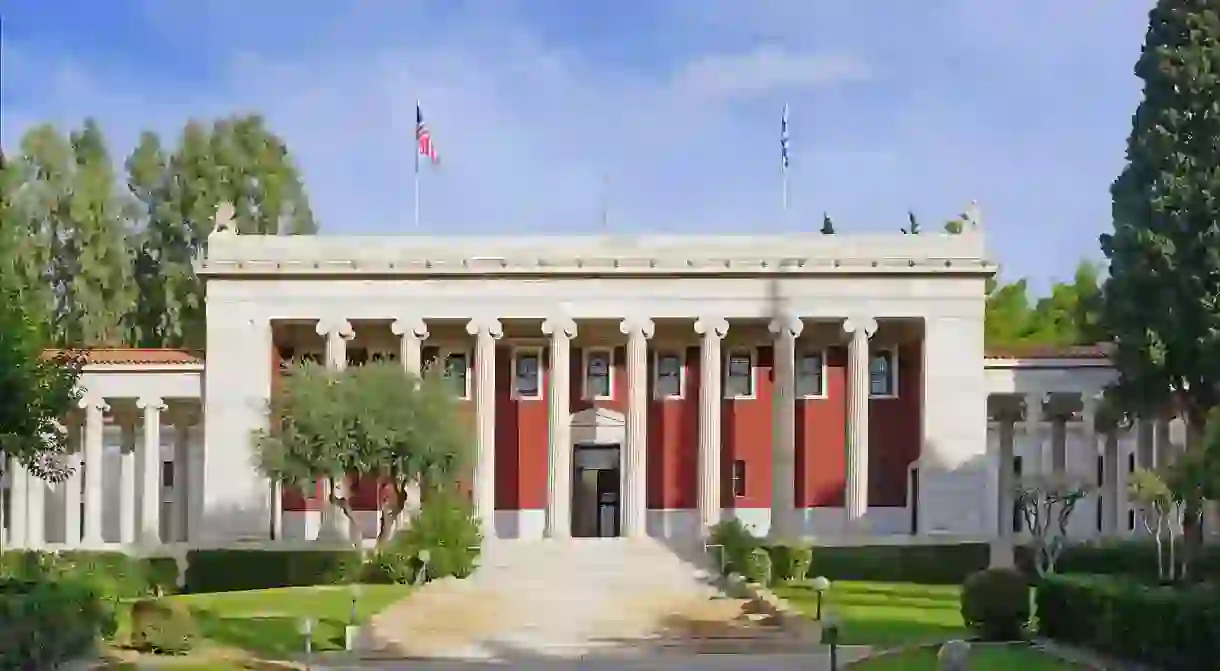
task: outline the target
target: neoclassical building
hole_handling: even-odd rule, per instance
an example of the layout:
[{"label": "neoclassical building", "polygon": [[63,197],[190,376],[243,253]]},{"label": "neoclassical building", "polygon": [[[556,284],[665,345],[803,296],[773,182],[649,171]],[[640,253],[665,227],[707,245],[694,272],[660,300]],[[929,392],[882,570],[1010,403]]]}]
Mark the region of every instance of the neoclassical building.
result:
[{"label": "neoclassical building", "polygon": [[1018,475],[1051,471],[1075,473],[1100,485],[1073,520],[1073,534],[1085,537],[1125,535],[1139,527],[1124,492],[1127,473],[1170,457],[1182,440],[1172,420],[1155,417],[1125,429],[1096,422],[1098,393],[1114,375],[1101,348],[985,353],[983,339],[984,283],[994,272],[979,229],[956,235],[876,235],[507,237],[503,238],[239,236],[221,221],[196,267],[207,287],[207,355],[165,350],[99,350],[90,353],[80,411],[65,419],[80,445],[81,468],[64,484],[44,484],[14,464],[4,474],[3,525],[7,546],[156,548],[168,544],[215,546],[376,535],[377,483],[352,478],[358,530],[324,502],[326,482],[296,490],[271,484],[252,464],[251,432],[268,424],[267,406],[290,359],[310,356],[335,369],[383,357],[416,371],[435,361],[443,370],[471,423],[476,464],[467,484],[486,535],[504,538],[640,535],[693,540],[716,521],[734,516],[775,537],[858,542],[924,542],[934,538],[990,538],[1022,532],[1012,507],[1011,484]]}]

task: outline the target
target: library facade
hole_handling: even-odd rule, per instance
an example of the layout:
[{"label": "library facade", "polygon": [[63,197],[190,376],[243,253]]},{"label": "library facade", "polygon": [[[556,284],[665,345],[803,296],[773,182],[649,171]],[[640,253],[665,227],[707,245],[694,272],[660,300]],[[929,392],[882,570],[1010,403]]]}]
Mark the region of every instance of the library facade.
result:
[{"label": "library facade", "polygon": [[489,238],[246,236],[219,225],[196,268],[207,286],[207,355],[167,350],[96,350],[89,353],[79,411],[66,419],[82,467],[65,483],[44,483],[13,464],[4,475],[4,532],[8,547],[204,546],[374,538],[380,524],[377,483],[355,477],[347,484],[357,511],[354,525],[326,502],[326,481],[302,488],[273,485],[252,463],[251,433],[268,422],[268,404],[290,359],[310,356],[335,369],[382,358],[416,372],[433,362],[441,366],[472,428],[474,463],[467,485],[486,538],[645,536],[698,541],[715,522],[734,517],[775,538],[835,539],[846,542],[917,542],[931,538],[988,539],[1022,534],[1010,494],[1014,477],[1035,472],[1075,472],[1099,485],[1071,524],[1081,537],[1122,536],[1138,527],[1124,489],[1129,471],[1170,457],[1183,438],[1172,418],[1148,418],[1127,429],[1097,423],[1099,394],[1113,375],[1103,348],[986,353],[983,342],[984,282],[993,274],[980,229],[951,235],[638,236]]}]

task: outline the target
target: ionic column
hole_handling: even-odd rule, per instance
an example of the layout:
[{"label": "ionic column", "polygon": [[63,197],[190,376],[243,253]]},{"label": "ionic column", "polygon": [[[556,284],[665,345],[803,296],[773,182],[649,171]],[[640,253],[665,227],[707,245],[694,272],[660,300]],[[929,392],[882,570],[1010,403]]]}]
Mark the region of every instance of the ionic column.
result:
[{"label": "ionic column", "polygon": [[29,520],[28,492],[33,480],[26,467],[13,457],[9,457],[8,462],[9,491],[10,497],[9,526],[8,548],[15,549],[22,549],[28,547],[27,531]]},{"label": "ionic column", "polygon": [[[354,338],[354,329],[347,319],[322,319],[316,324],[316,332],[325,338],[325,364],[328,371],[336,372],[345,370],[347,365],[347,343]],[[324,499],[322,503],[319,533],[317,539],[321,541],[349,540],[351,533],[350,523],[340,508],[331,502],[332,492],[337,496],[343,495],[342,488],[345,483],[337,483],[328,477],[322,482]]]},{"label": "ionic column", "polygon": [[701,536],[706,537],[711,527],[719,522],[722,514],[721,485],[721,412],[722,402],[721,379],[721,341],[727,333],[730,324],[723,317],[704,317],[695,322],[695,331],[702,336],[701,355],[699,409],[698,492],[698,510]]},{"label": "ionic column", "polygon": [[422,342],[428,338],[429,334],[426,323],[422,318],[414,317],[399,318],[391,324],[391,329],[394,334],[400,337],[400,361],[407,372],[419,376],[422,372],[422,360],[421,356]]},{"label": "ionic column", "polygon": [[999,438],[997,486],[999,490],[998,495],[998,533],[999,537],[1007,539],[1013,535],[1013,515],[1015,500],[1014,494],[1015,484],[1014,455],[1014,423],[1007,416],[1000,416],[998,423]]},{"label": "ionic column", "polygon": [[1033,392],[1025,394],[1025,434],[1032,468],[1028,469],[1030,473],[1035,474],[1039,477],[1045,477],[1052,469],[1052,465],[1046,454],[1046,441],[1048,437],[1045,422],[1044,404],[1046,400],[1045,392]]},{"label": "ionic column", "polygon": [[81,400],[80,405],[85,409],[84,490],[84,520],[83,543],[88,546],[97,546],[103,543],[102,525],[103,521],[102,509],[103,501],[103,445],[104,413],[110,409],[103,398],[91,396]]},{"label": "ionic column", "polygon": [[471,320],[467,325],[467,332],[476,338],[475,373],[476,430],[476,461],[474,471],[473,494],[474,511],[482,526],[483,538],[490,539],[495,537],[494,513],[495,507],[495,361],[496,341],[503,336],[503,329],[498,319]]},{"label": "ionic column", "polygon": [[135,418],[124,412],[119,418],[121,429],[121,443],[119,489],[119,542],[125,545],[133,543],[136,537],[136,433]]},{"label": "ionic column", "polygon": [[[1088,468],[1083,471],[1082,475],[1087,474],[1087,481],[1092,483],[1098,488],[1093,490],[1093,498],[1101,513],[1103,529],[1096,533],[1104,532],[1105,516],[1105,501],[1106,496],[1102,488],[1102,482],[1094,482],[1096,475],[1096,466],[1098,454],[1098,438],[1100,433],[1097,429],[1098,414],[1101,403],[1101,396],[1097,394],[1081,394],[1082,410],[1082,435],[1086,454],[1088,458]],[[1070,472],[1074,470],[1070,464],[1070,458],[1066,453],[1066,446],[1067,440],[1065,436],[1065,461],[1069,464],[1066,470]],[[1096,522],[1094,521],[1089,525],[1090,529],[1096,529]],[[1105,465],[1103,462],[1103,482]]]},{"label": "ionic column", "polygon": [[869,422],[870,372],[869,340],[876,331],[878,323],[870,317],[854,317],[843,320],[842,329],[850,336],[848,370],[848,441],[845,498],[845,528],[849,530],[861,523],[868,509],[869,450]]},{"label": "ionic column", "polygon": [[160,491],[161,443],[160,425],[161,413],[167,406],[160,397],[149,396],[137,399],[137,407],[143,411],[143,440],[140,447],[141,479],[141,497],[139,533],[140,543],[154,548],[162,542],[160,534],[160,508],[161,502]]},{"label": "ionic column", "polygon": [[772,495],[770,535],[775,542],[794,536],[796,463],[795,450],[795,344],[803,329],[803,320],[790,316],[784,316],[772,320],[769,327],[774,337],[774,364],[775,378],[772,408]]},{"label": "ionic column", "polygon": [[171,540],[178,542],[188,542],[189,498],[191,494],[189,490],[189,464],[192,417],[185,411],[179,411],[174,418],[175,440],[173,458],[173,514],[171,528]]},{"label": "ionic column", "polygon": [[570,432],[570,342],[577,332],[576,322],[565,316],[557,316],[546,320],[542,325],[542,332],[550,337],[550,364],[548,370],[548,488],[545,533],[550,538],[567,538],[571,536],[571,505],[572,447]]},{"label": "ionic column", "polygon": [[646,537],[647,533],[647,419],[648,400],[647,341],[653,336],[655,329],[653,321],[647,318],[623,319],[619,330],[628,337],[626,352],[626,369],[628,388],[624,465],[623,520],[624,532],[627,537]]},{"label": "ionic column", "polygon": [[81,440],[82,426],[74,422],[74,418],[69,418],[68,437],[69,453],[65,456],[72,473],[60,485],[63,492],[64,546],[71,548],[80,546],[81,538],[82,470]]}]

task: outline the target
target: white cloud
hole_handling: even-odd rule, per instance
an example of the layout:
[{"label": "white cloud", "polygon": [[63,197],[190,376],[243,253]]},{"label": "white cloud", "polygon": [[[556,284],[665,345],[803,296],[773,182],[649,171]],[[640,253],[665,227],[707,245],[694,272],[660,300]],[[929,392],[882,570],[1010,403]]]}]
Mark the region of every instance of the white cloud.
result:
[{"label": "white cloud", "polygon": [[772,46],[738,54],[705,56],[689,64],[675,77],[675,87],[684,94],[700,97],[731,98],[774,92],[816,88],[839,83],[866,80],[872,73],[868,65],[857,57],[841,54],[797,54]]}]

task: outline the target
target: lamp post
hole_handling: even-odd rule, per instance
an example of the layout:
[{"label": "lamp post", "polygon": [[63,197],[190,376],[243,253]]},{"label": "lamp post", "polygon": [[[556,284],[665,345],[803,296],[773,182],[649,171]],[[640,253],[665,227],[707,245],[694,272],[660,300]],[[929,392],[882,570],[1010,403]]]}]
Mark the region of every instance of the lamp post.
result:
[{"label": "lamp post", "polygon": [[428,568],[431,555],[430,551],[426,548],[418,551],[417,555],[420,565],[419,572],[416,578],[416,585],[422,585],[426,583],[428,579]]},{"label": "lamp post", "polygon": [[351,606],[349,622],[345,629],[345,649],[350,652],[355,650],[357,646],[357,640],[359,635],[358,602],[362,592],[362,586],[357,583],[352,583],[349,588],[351,600]]},{"label": "lamp post", "polygon": [[831,583],[825,576],[818,576],[812,582],[812,587],[816,593],[816,619],[821,620],[822,616],[823,596],[831,588]]},{"label": "lamp post", "polygon": [[839,623],[833,618],[828,617],[822,623],[822,637],[823,643],[829,646],[830,666],[831,671],[838,671],[837,647],[839,635]]},{"label": "lamp post", "polygon": [[306,662],[306,669],[312,669],[311,661],[312,655],[312,636],[314,624],[313,619],[306,617],[300,621],[299,631],[303,635],[305,648]]}]

